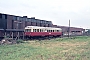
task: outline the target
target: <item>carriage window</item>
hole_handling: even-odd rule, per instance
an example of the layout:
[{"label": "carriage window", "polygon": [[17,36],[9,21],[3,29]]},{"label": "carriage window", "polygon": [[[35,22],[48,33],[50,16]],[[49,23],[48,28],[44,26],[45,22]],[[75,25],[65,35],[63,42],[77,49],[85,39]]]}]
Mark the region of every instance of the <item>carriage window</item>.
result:
[{"label": "carriage window", "polygon": [[37,32],[36,28],[35,31],[36,32]]},{"label": "carriage window", "polygon": [[51,31],[52,33],[52,30]]},{"label": "carriage window", "polygon": [[33,32],[35,32],[35,29],[33,29]]},{"label": "carriage window", "polygon": [[47,31],[50,32],[50,30]]},{"label": "carriage window", "polygon": [[50,30],[47,31],[50,32]]},{"label": "carriage window", "polygon": [[40,32],[43,32],[41,30],[40,28]]},{"label": "carriage window", "polygon": [[53,31],[54,33],[54,30]]},{"label": "carriage window", "polygon": [[57,30],[54,31],[57,32]]},{"label": "carriage window", "polygon": [[48,33],[48,30],[47,31]]},{"label": "carriage window", "polygon": [[43,30],[40,31],[45,32]]},{"label": "carriage window", "polygon": [[37,32],[37,29],[33,29],[33,32]]},{"label": "carriage window", "polygon": [[40,32],[43,32],[42,28],[41,30],[40,28]]},{"label": "carriage window", "polygon": [[39,29],[37,29],[37,32],[39,32]]}]

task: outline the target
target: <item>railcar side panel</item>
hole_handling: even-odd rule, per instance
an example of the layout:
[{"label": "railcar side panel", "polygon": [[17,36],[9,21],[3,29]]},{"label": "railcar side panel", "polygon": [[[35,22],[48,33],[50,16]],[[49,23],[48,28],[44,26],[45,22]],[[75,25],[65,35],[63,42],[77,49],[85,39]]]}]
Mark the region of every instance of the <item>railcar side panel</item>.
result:
[{"label": "railcar side panel", "polygon": [[25,35],[28,36],[53,36],[62,35],[62,32],[25,32]]}]

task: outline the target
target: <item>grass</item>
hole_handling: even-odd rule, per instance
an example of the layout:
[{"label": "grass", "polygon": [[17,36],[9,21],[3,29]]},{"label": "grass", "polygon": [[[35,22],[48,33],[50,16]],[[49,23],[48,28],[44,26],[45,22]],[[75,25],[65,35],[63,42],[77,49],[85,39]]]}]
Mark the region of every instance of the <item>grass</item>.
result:
[{"label": "grass", "polygon": [[39,40],[33,41],[26,41],[23,43],[11,45],[0,45],[0,60],[90,60],[90,37],[84,36],[78,36],[80,37],[75,37],[75,39],[71,38],[73,39],[69,38],[58,38],[50,40],[46,40],[38,41]]}]

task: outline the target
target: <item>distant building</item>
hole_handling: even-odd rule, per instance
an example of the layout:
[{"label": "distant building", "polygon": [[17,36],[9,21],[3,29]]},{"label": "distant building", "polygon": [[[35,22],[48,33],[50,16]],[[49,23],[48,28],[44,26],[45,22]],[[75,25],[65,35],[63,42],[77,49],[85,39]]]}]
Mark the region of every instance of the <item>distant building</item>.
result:
[{"label": "distant building", "polygon": [[68,35],[68,33],[71,35],[83,35],[84,32],[85,34],[85,29],[82,28],[72,27],[69,28],[68,26],[61,26],[53,25],[53,27],[57,27],[62,28],[63,33],[64,35]]},{"label": "distant building", "polygon": [[48,26],[46,27],[52,27],[52,25],[53,25],[51,21],[42,20],[38,19],[35,19],[35,17],[28,18],[27,16],[22,16],[24,17],[12,15],[0,13],[0,29],[24,29],[25,26],[46,26],[44,27]]}]

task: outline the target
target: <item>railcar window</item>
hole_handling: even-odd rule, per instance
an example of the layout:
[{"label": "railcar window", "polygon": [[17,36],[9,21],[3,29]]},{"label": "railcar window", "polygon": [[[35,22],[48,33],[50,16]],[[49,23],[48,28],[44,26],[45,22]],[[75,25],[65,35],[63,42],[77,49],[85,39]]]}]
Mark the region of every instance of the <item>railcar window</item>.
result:
[{"label": "railcar window", "polygon": [[46,31],[49,32],[49,30]]},{"label": "railcar window", "polygon": [[57,30],[54,31],[57,32]]},{"label": "railcar window", "polygon": [[31,32],[31,29],[29,29],[29,32]]},{"label": "railcar window", "polygon": [[28,32],[31,32],[31,29],[28,29]]},{"label": "railcar window", "polygon": [[39,29],[37,29],[37,32],[39,32]]},{"label": "railcar window", "polygon": [[37,29],[35,29],[35,32],[37,32]]},{"label": "railcar window", "polygon": [[31,32],[31,29],[26,29],[25,32]]},{"label": "railcar window", "polygon": [[33,29],[33,32],[35,32],[35,29]]},{"label": "railcar window", "polygon": [[51,30],[48,30],[48,32],[51,32]]},{"label": "railcar window", "polygon": [[59,30],[56,31],[59,32]]},{"label": "railcar window", "polygon": [[50,30],[47,31],[50,32]]},{"label": "railcar window", "polygon": [[48,31],[46,30],[48,29],[43,29],[44,32]]},{"label": "railcar window", "polygon": [[54,30],[53,31],[54,33]]},{"label": "railcar window", "polygon": [[50,30],[47,31],[50,32]]},{"label": "railcar window", "polygon": [[37,32],[37,29],[33,29],[33,32]]},{"label": "railcar window", "polygon": [[27,32],[27,29],[25,29],[25,32]]},{"label": "railcar window", "polygon": [[48,33],[48,30],[47,31]]},{"label": "railcar window", "polygon": [[40,28],[40,32],[43,32],[41,30]]},{"label": "railcar window", "polygon": [[52,30],[51,31],[52,33]]},{"label": "railcar window", "polygon": [[44,30],[41,31],[44,32]]},{"label": "railcar window", "polygon": [[43,32],[42,28],[41,30],[40,28],[40,32]]},{"label": "railcar window", "polygon": [[33,29],[33,32],[36,32],[36,29]]}]

